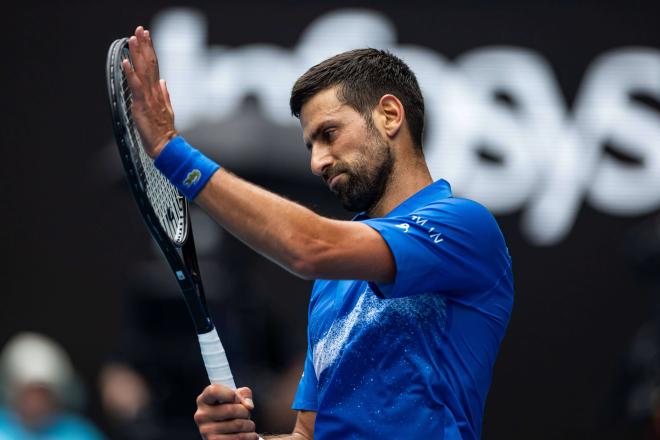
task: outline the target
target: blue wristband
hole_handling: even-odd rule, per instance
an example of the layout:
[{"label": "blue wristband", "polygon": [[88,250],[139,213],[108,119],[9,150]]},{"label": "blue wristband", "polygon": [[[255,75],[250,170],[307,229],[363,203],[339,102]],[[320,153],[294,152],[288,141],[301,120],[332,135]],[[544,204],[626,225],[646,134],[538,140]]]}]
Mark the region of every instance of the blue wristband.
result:
[{"label": "blue wristband", "polygon": [[192,201],[203,188],[211,177],[220,167],[219,165],[188,144],[181,136],[177,136],[168,142],[154,162],[155,167],[188,199]]}]

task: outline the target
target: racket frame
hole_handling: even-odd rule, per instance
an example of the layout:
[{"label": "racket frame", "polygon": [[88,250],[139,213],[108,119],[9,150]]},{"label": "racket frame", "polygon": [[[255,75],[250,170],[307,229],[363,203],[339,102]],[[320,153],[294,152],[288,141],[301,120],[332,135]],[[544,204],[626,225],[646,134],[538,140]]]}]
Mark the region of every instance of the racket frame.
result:
[{"label": "racket frame", "polygon": [[[123,72],[116,72],[117,68],[122,70],[121,63],[116,61],[122,51],[126,50],[128,39],[122,38],[113,42],[109,48],[106,69],[107,85],[111,110],[114,134],[129,184],[145,223],[151,235],[163,253],[174,274],[194,323],[198,335],[207,335],[215,331],[214,325],[209,315],[199,268],[192,229],[190,225],[190,214],[186,199],[177,191],[183,211],[184,221],[181,243],[174,242],[164,230],[156,213],[150,202],[139,176],[139,172],[132,157],[131,148],[126,139],[128,129],[124,125],[121,113],[121,106],[116,97],[116,90],[123,87]],[[178,252],[181,250],[183,260]]]}]

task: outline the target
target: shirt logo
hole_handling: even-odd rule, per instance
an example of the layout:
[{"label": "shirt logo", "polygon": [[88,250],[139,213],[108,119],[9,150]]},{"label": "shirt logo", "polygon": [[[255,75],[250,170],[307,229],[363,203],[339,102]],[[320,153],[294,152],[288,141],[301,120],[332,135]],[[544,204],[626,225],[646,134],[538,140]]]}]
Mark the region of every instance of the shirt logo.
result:
[{"label": "shirt logo", "polygon": [[200,170],[198,169],[194,169],[188,173],[184,181],[183,180],[183,185],[187,187],[190,187],[199,181],[202,175]]},{"label": "shirt logo", "polygon": [[[437,231],[435,231],[435,227],[432,227],[427,231],[429,236],[433,241],[436,244],[440,243],[444,241],[443,234]],[[416,224],[421,226],[425,226],[428,220],[428,219],[415,215],[410,216],[415,223]],[[408,224],[404,223],[406,227],[405,232],[408,232]],[[401,225],[397,225],[397,227],[401,227]]]},{"label": "shirt logo", "polygon": [[406,233],[407,233],[410,227],[408,223],[402,223],[394,226],[401,229]]}]

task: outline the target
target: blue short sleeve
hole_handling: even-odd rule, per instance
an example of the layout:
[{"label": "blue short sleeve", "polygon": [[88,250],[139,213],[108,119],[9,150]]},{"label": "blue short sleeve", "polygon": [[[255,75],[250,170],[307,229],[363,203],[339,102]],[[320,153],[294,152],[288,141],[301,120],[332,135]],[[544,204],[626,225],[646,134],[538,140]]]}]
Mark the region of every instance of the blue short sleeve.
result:
[{"label": "blue short sleeve", "polygon": [[292,405],[292,409],[297,410],[317,411],[318,407],[318,402],[317,387],[318,385],[313,363],[312,355],[310,346],[308,346],[304,367],[304,371],[299,383]]},{"label": "blue short sleeve", "polygon": [[486,208],[474,201],[450,197],[425,206],[405,215],[363,220],[362,221],[380,233],[392,252],[396,266],[395,281],[389,284],[369,283],[376,293],[392,298],[435,292],[450,295],[460,295],[485,291],[495,283],[510,264],[510,260],[502,234],[494,218]]}]

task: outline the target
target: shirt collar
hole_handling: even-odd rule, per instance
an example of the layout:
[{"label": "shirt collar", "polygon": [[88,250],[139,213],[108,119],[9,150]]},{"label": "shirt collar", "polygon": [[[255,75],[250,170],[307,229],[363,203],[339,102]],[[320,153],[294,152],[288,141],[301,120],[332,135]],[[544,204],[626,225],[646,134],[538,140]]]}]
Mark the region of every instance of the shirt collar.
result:
[{"label": "shirt collar", "polygon": [[[410,213],[419,207],[424,206],[441,199],[452,197],[451,185],[445,179],[440,179],[425,187],[405,200],[386,215],[385,218]],[[364,220],[370,218],[365,211],[357,214],[352,220],[357,221]]]}]

